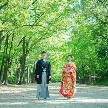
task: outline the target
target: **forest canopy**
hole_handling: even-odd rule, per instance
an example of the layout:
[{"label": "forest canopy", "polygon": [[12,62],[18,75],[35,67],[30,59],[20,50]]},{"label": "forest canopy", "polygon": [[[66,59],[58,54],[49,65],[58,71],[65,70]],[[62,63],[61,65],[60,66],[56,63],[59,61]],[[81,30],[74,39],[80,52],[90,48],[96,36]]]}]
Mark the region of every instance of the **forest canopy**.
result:
[{"label": "forest canopy", "polygon": [[108,82],[108,5],[108,0],[2,0],[0,3],[0,82],[4,84],[11,83],[16,84],[29,83],[34,82],[34,74],[35,64],[40,57],[40,54],[43,50],[47,52],[47,59],[51,62],[52,68],[52,82],[56,82],[61,80],[60,78],[62,71],[63,66],[66,61],[67,63],[67,58],[68,54],[72,54],[74,57],[74,61],[77,67],[77,81],[87,82],[89,75],[94,75],[100,78],[99,79],[98,82]]}]

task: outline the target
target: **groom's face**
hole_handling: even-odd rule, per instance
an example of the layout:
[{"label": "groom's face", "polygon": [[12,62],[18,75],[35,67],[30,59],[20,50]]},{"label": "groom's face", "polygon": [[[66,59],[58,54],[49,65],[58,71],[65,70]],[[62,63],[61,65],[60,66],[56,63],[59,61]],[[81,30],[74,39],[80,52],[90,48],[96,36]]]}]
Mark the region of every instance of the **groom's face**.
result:
[{"label": "groom's face", "polygon": [[44,59],[46,58],[46,53],[44,53],[41,55],[43,60]]}]

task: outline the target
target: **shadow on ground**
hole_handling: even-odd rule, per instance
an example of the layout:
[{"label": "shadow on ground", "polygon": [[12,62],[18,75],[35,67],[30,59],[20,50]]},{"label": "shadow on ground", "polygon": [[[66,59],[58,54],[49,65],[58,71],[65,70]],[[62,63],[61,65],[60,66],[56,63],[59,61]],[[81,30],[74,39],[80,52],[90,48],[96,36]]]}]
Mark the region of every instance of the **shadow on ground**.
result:
[{"label": "shadow on ground", "polygon": [[108,108],[108,87],[95,86],[91,86],[85,85],[77,84],[77,91],[74,97],[70,100],[68,100],[60,95],[58,91],[59,91],[60,85],[60,83],[53,83],[55,84],[50,84],[49,87],[50,95],[50,99],[46,100],[43,99],[41,100],[36,99],[36,84],[32,84],[19,86],[15,85],[4,86],[0,86],[0,108]]}]

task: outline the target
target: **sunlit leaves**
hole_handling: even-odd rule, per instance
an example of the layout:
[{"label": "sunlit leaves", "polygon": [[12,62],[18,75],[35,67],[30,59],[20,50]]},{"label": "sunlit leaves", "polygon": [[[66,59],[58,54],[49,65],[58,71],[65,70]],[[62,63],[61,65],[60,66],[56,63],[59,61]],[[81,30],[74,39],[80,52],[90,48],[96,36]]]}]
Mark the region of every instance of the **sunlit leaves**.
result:
[{"label": "sunlit leaves", "polygon": [[[90,73],[99,72],[97,73],[102,72],[103,69],[106,69],[106,67],[102,65],[103,61],[105,61],[104,65],[108,64],[107,59],[107,48],[108,44],[107,43],[108,39],[107,35],[108,33],[108,29],[106,16],[107,12],[107,6],[106,8],[107,1],[103,0],[104,2],[101,2],[97,0],[93,1],[94,0],[85,0],[81,1],[75,0],[61,0],[63,1],[57,0],[8,0],[8,2],[5,6],[1,8],[0,15],[0,31],[2,31],[0,39],[1,44],[0,45],[0,58],[4,57],[3,56],[3,54],[10,57],[13,59],[11,70],[15,64],[15,68],[12,72],[14,76],[14,72],[17,68],[18,63],[18,59],[21,57],[23,52],[22,47],[22,43],[23,43],[22,39],[25,37],[26,48],[27,52],[27,58],[26,65],[34,65],[33,62],[38,60],[40,56],[40,52],[44,50],[48,52],[48,59],[51,60],[52,65],[53,75],[53,80],[60,80],[60,74],[61,76],[62,68],[64,63],[67,62],[67,55],[69,54],[73,54],[75,63],[76,63],[77,67],[80,72],[80,77],[84,77]],[[8,46],[7,50],[8,54],[6,55],[4,52],[6,38],[4,38],[8,35],[9,35]],[[2,1],[0,5],[1,6],[7,1]],[[59,76],[57,79],[54,79],[55,75]],[[2,60],[1,58],[0,65],[2,64]],[[12,41],[12,39],[13,35],[14,37]],[[14,63],[17,62],[17,64]]]}]

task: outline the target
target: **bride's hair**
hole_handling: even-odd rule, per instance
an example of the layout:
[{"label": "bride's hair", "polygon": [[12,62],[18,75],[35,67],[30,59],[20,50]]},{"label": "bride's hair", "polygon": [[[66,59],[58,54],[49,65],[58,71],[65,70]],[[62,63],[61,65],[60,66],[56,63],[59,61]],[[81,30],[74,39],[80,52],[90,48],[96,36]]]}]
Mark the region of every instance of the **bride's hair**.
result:
[{"label": "bride's hair", "polygon": [[70,57],[74,59],[73,55],[70,54],[70,55],[67,56]]}]

